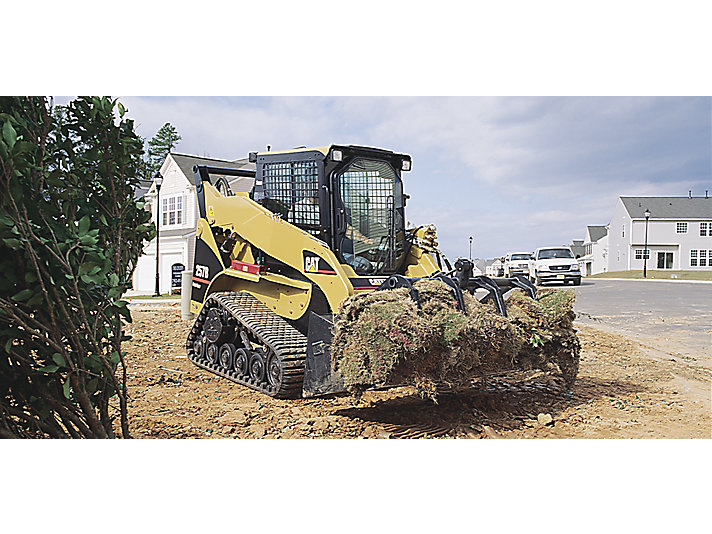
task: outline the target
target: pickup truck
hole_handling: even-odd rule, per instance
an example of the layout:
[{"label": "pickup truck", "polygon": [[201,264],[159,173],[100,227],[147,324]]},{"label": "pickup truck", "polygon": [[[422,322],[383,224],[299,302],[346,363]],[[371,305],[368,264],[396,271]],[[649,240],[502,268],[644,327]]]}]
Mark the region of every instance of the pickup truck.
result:
[{"label": "pickup truck", "polygon": [[506,254],[504,261],[504,277],[512,277],[518,275],[522,275],[529,276],[529,261],[532,256],[531,252],[511,252]]},{"label": "pickup truck", "polygon": [[571,282],[575,285],[581,285],[581,273],[579,264],[570,248],[566,247],[542,247],[536,249],[529,262],[529,276],[531,281],[538,285],[544,282],[552,282],[559,281],[565,284]]}]

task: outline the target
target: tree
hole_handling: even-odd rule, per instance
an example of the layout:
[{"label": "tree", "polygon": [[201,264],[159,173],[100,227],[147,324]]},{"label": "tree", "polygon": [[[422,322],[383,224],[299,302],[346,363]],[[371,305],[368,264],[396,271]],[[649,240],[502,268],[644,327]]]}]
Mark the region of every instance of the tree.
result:
[{"label": "tree", "polygon": [[126,365],[121,347],[124,323],[132,319],[122,295],[131,285],[132,275],[145,241],[154,237],[156,231],[142,202],[133,199],[143,154],[143,145],[121,103],[105,97],[80,98],[63,107],[53,108],[50,100],[36,97],[0,97],[0,268],[4,274],[0,278],[0,437],[115,437],[113,421],[119,416],[122,437],[130,437],[127,407]]},{"label": "tree", "polygon": [[158,131],[154,137],[148,143],[149,147],[148,151],[147,170],[148,174],[145,178],[151,180],[158,171],[168,154],[182,138],[178,133],[176,128],[169,123],[165,123]]}]

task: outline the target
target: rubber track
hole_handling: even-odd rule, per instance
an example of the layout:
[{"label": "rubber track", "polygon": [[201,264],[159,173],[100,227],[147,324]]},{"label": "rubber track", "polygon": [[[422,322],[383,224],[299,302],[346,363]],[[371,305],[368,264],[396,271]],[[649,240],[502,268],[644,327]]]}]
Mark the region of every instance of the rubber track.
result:
[{"label": "rubber track", "polygon": [[[213,373],[255,390],[277,398],[295,398],[301,396],[303,384],[304,366],[307,344],[307,339],[286,321],[275,313],[249,293],[219,292],[210,295],[206,301],[190,332],[186,345],[189,359],[196,365]],[[211,303],[215,303],[221,308],[227,310],[238,322],[252,340],[257,339],[257,343],[266,346],[278,355],[282,363],[282,382],[278,391],[266,382],[258,383],[248,376],[240,376],[233,370],[226,370],[219,365],[198,357],[193,349],[193,342],[198,332],[202,331]]]}]

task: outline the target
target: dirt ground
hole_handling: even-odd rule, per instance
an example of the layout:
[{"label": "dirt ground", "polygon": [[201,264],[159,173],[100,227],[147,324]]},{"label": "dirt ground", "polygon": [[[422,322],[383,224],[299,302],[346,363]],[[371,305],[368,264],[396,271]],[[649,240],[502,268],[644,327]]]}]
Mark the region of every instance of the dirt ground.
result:
[{"label": "dirt ground", "polygon": [[180,310],[176,306],[132,311],[134,322],[126,329],[133,339],[125,343],[129,373],[131,430],[134,438],[712,438],[710,387],[712,373],[689,358],[667,353],[611,333],[579,325],[582,348],[578,380],[571,391],[565,391],[554,378],[542,375],[512,381],[499,378],[483,379],[465,394],[440,394],[437,403],[419,398],[411,387],[366,391],[359,401],[346,395],[314,399],[276,400],[195,367],[186,357],[185,341],[190,323],[180,320]]}]

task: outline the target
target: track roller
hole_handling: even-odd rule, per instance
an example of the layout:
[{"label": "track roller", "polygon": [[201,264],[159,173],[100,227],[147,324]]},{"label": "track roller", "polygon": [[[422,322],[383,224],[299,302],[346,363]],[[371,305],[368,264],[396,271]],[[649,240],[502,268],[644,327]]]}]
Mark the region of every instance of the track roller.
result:
[{"label": "track roller", "polygon": [[291,398],[301,396],[304,371],[304,361],[306,353],[306,338],[288,323],[248,293],[220,292],[209,296],[199,314],[186,342],[188,356],[193,363],[216,374],[274,397]]}]

